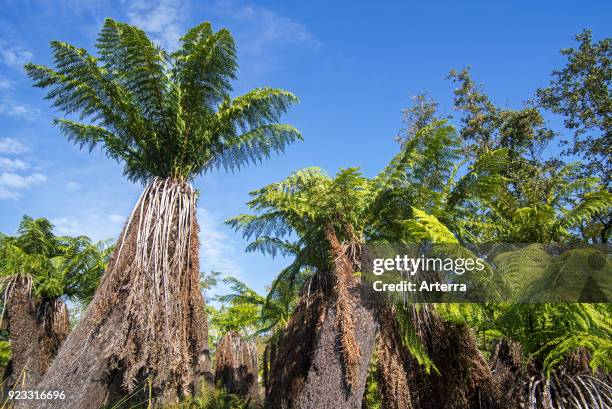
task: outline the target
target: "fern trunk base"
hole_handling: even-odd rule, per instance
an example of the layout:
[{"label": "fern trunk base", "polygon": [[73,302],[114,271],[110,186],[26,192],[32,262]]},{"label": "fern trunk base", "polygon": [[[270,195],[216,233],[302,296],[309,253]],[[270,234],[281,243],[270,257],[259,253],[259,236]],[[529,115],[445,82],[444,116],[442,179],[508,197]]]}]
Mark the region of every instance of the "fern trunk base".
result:
[{"label": "fern trunk base", "polygon": [[5,392],[15,388],[27,389],[32,388],[40,382],[57,353],[69,330],[68,309],[61,299],[44,304],[32,294],[25,278],[16,277],[6,308],[6,315],[11,346],[11,359],[4,374],[2,388]]},{"label": "fern trunk base", "polygon": [[347,302],[352,310],[355,325],[354,336],[360,352],[360,359],[354,370],[355,377],[351,386],[347,385],[346,368],[340,339],[342,335],[336,324],[336,304],[332,298],[328,296],[324,278],[315,276],[312,280],[319,281],[308,286],[312,292],[303,294],[302,298],[287,327],[279,339],[270,357],[269,379],[265,382],[268,387],[266,394],[268,407],[274,409],[324,409],[332,407],[336,409],[361,409],[362,401],[368,372],[369,360],[374,349],[377,325],[373,312],[363,306],[357,285],[353,285],[348,287],[349,297]]},{"label": "fern trunk base", "polygon": [[[111,405],[123,400],[128,402],[150,400],[154,405],[173,404],[186,397],[193,395],[200,379],[211,375],[207,341],[207,326],[204,300],[199,288],[198,235],[195,207],[195,193],[189,185],[179,180],[158,178],[148,185],[127,222],[102,281],[84,317],[67,339],[42,382],[38,385],[39,389],[65,391],[66,398],[61,404],[64,409],[97,409],[104,405]],[[56,401],[37,402],[37,408],[56,408]]]},{"label": "fern trunk base", "polygon": [[258,381],[258,354],[256,346],[254,342],[242,339],[238,333],[232,332],[228,332],[220,341],[215,354],[215,383],[229,392],[239,396],[255,404],[261,403],[262,399],[261,391]]},{"label": "fern trunk base", "polygon": [[463,409],[467,408],[490,409],[512,409],[511,405],[501,391],[487,363],[477,347],[474,336],[467,327],[444,321],[431,306],[425,305],[418,311],[414,310],[413,324],[439,374],[432,369],[430,375],[414,360],[409,360],[408,371],[408,378],[411,387],[413,409]]}]

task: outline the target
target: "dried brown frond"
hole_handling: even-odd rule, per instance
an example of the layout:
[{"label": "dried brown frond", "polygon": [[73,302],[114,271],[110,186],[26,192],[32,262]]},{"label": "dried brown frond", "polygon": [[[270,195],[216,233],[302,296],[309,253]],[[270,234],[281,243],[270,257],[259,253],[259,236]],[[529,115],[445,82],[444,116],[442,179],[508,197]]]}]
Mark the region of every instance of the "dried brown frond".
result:
[{"label": "dried brown frond", "polygon": [[345,365],[346,377],[346,382],[349,388],[356,384],[358,377],[358,368],[361,357],[360,349],[355,338],[355,327],[354,312],[351,302],[351,296],[349,292],[349,286],[355,281],[354,274],[354,265],[347,256],[347,249],[352,248],[351,254],[356,255],[355,243],[342,245],[339,242],[334,229],[330,224],[325,227],[325,234],[330,246],[333,259],[335,281],[335,285],[334,289],[336,310],[335,321],[340,337],[340,343]]},{"label": "dried brown frond", "polygon": [[228,391],[244,398],[248,398],[253,403],[262,401],[258,381],[258,364],[257,349],[254,342],[245,340],[236,332],[228,332],[220,341],[216,351],[215,360],[215,383],[219,386],[224,388]]},{"label": "dried brown frond", "polygon": [[438,371],[429,375],[415,360],[410,359],[407,366],[409,383],[412,387],[411,391],[413,407],[419,409],[442,408],[457,409],[476,407],[491,409],[496,408],[510,408],[503,404],[504,400],[497,383],[493,378],[487,363],[476,345],[474,334],[467,327],[444,321],[430,305],[411,308],[411,320],[416,332]]},{"label": "dried brown frond", "polygon": [[406,373],[405,365],[407,352],[401,341],[399,334],[399,330],[395,316],[395,307],[392,305],[384,305],[379,308],[378,314],[379,322],[379,330],[376,349],[378,358],[377,362],[378,382],[379,391],[384,409],[412,409],[412,404],[410,396],[410,390]]}]

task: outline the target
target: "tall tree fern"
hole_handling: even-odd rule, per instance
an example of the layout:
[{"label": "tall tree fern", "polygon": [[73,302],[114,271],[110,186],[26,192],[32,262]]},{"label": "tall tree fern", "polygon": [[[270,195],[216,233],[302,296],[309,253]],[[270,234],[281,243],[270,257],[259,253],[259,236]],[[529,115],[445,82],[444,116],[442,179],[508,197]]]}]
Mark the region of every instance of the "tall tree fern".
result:
[{"label": "tall tree fern", "polygon": [[[51,388],[70,380],[74,390],[65,403],[67,408],[79,407],[85,400],[93,407],[111,403],[122,395],[138,391],[140,385],[151,380],[151,393],[155,401],[173,403],[179,398],[193,393],[196,380],[209,370],[205,311],[199,285],[198,250],[198,228],[195,212],[196,194],[189,181],[214,168],[237,170],[251,163],[257,163],[286,148],[289,144],[301,139],[299,132],[291,126],[280,123],[280,116],[298,99],[289,92],[269,87],[259,88],[233,98],[231,83],[236,78],[237,62],[234,40],[228,30],[214,31],[208,22],[197,25],[182,36],[177,51],[167,51],[154,44],[141,29],[107,18],[98,37],[95,55],[65,42],[52,41],[53,67],[27,63],[25,70],[36,86],[47,90],[46,97],[65,117],[53,121],[66,137],[81,147],[92,150],[99,146],[111,157],[122,164],[125,176],[130,180],[147,185],[121,235],[109,270],[84,319],[68,339],[44,384]],[[116,371],[116,381],[93,382],[92,366],[99,372]],[[94,334],[100,334],[84,356],[80,351],[80,346]],[[121,309],[122,315],[112,315]]]}]

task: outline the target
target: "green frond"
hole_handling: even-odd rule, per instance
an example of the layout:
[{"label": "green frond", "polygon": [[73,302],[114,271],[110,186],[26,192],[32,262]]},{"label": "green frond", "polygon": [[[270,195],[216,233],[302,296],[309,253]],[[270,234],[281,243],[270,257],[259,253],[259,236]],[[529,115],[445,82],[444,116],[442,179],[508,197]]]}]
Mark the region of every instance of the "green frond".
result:
[{"label": "green frond", "polygon": [[263,254],[270,254],[273,258],[280,254],[285,257],[289,256],[293,256],[298,253],[299,249],[294,243],[274,237],[264,236],[258,236],[256,240],[252,241],[246,248],[246,252],[254,252],[259,251]]},{"label": "green frond", "polygon": [[409,351],[411,356],[416,360],[418,364],[422,366],[427,374],[429,374],[433,368],[435,374],[439,374],[439,370],[435,365],[432,359],[427,352],[425,346],[419,337],[410,319],[410,313],[407,309],[411,307],[401,304],[396,307],[397,309],[396,318],[399,325],[402,342],[404,347]]},{"label": "green frond", "polygon": [[458,243],[458,241],[451,231],[433,215],[430,215],[416,208],[412,208],[413,214],[413,219],[405,221],[405,224],[409,237],[417,241],[429,241],[433,243]]},{"label": "green frond", "polygon": [[564,228],[566,229],[580,224],[581,222],[590,220],[595,216],[599,214],[604,214],[612,209],[612,193],[606,190],[600,190],[602,191],[591,192],[584,194],[582,201],[570,209],[564,212],[561,218],[557,221],[553,227],[553,230]]},{"label": "green frond", "polygon": [[182,45],[172,56],[176,62],[173,72],[173,77],[180,85],[183,106],[188,108],[188,115],[197,121],[204,119],[203,115],[214,110],[232,90],[230,80],[236,79],[237,59],[234,41],[230,33],[224,29],[214,32],[209,22],[204,22],[189,30],[181,39]]},{"label": "green frond", "polygon": [[298,102],[297,97],[291,93],[287,91],[266,87],[255,89],[247,93],[232,100],[226,99],[220,107],[216,115],[218,122],[223,125],[230,124],[237,130],[244,132],[271,123],[276,123],[280,120],[280,115],[286,111],[290,106]]},{"label": "green frond", "polygon": [[212,152],[212,158],[209,159],[204,169],[219,168],[223,168],[226,170],[239,170],[246,165],[260,163],[269,158],[271,154],[284,152],[287,147],[294,142],[303,140],[301,135],[297,129],[290,125],[276,124],[269,124],[258,127],[243,134],[228,138],[219,148],[219,152]]},{"label": "green frond", "polygon": [[231,84],[237,68],[236,55],[233,38],[227,30],[213,31],[210,23],[203,23],[192,29],[181,39],[181,47],[171,54],[155,45],[141,29],[107,18],[97,40],[98,58],[65,42],[50,42],[54,57],[54,68],[31,64],[26,65],[26,71],[36,87],[48,89],[46,98],[53,101],[53,106],[67,115],[78,114],[79,122],[64,118],[57,121],[64,133],[81,146],[91,147],[97,144],[108,151],[108,155],[124,163],[124,173],[131,180],[146,183],[153,177],[170,177],[189,180],[214,167],[234,170],[250,164],[261,162],[273,153],[283,152],[288,145],[301,139],[299,132],[291,126],[280,124],[280,117],[298,99],[288,91],[266,87],[256,89],[234,99],[230,98]]},{"label": "green frond", "polygon": [[495,196],[508,180],[502,174],[503,170],[509,163],[507,157],[508,151],[503,149],[489,151],[481,155],[470,167],[465,175],[459,179],[454,188],[449,194],[447,204],[447,208],[451,208],[459,203],[466,200],[475,199],[489,199]]},{"label": "green frond", "polygon": [[612,334],[612,323],[610,319],[610,304],[564,303],[560,304],[511,304],[500,307],[495,320],[492,326],[500,331],[503,335],[520,343],[526,354],[537,357],[543,362],[544,369],[548,374],[572,352],[580,348],[586,349],[591,355],[590,365],[594,370],[601,367],[609,371],[610,353],[610,341]]},{"label": "green frond", "polygon": [[130,179],[136,179],[140,176],[137,172],[142,168],[142,159],[137,151],[136,151],[123,139],[111,133],[102,127],[94,125],[88,125],[65,119],[57,119],[53,122],[67,138],[77,144],[81,149],[85,147],[91,152],[98,144],[103,144],[108,156],[118,161],[124,160],[126,163],[124,170]]},{"label": "green frond", "polygon": [[100,61],[106,72],[112,75],[113,80],[117,82],[131,94],[141,113],[149,122],[163,123],[167,108],[166,97],[166,79],[168,68],[168,57],[164,51],[153,43],[141,29],[107,18],[99,35],[96,47],[100,56]]},{"label": "green frond", "polygon": [[273,234],[278,237],[283,237],[287,235],[291,232],[291,227],[288,225],[281,212],[272,212],[259,215],[258,216],[245,214],[228,219],[225,223],[236,231],[241,230],[244,238],[267,236]]}]

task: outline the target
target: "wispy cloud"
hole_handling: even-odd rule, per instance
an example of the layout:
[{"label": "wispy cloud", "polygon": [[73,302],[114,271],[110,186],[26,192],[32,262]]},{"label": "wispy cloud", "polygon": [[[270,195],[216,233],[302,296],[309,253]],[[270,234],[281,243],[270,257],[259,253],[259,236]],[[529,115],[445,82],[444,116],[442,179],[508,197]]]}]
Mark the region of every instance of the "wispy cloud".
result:
[{"label": "wispy cloud", "polygon": [[22,69],[23,65],[28,62],[32,60],[34,54],[22,46],[17,44],[13,44],[5,40],[0,39],[0,61],[5,65],[12,68],[18,69]]},{"label": "wispy cloud", "polygon": [[8,158],[0,157],[0,169],[11,170],[24,170],[28,168],[28,164],[23,161],[19,159],[12,159]]},{"label": "wispy cloud", "polygon": [[232,0],[216,0],[210,10],[215,14],[228,19],[240,23],[240,44],[239,51],[256,55],[268,47],[276,45],[293,45],[302,44],[312,46],[318,46],[318,42],[304,24],[265,8],[249,3],[244,3]]},{"label": "wispy cloud", "polygon": [[110,215],[100,212],[95,211],[78,214],[71,213],[68,215],[61,214],[51,218],[51,220],[58,234],[75,236],[80,235],[86,235],[95,241],[112,239],[116,239],[122,227],[119,223],[110,222]]},{"label": "wispy cloud", "polygon": [[16,192],[10,190],[0,185],[0,200],[7,199],[11,199],[15,200],[19,198],[19,194]]},{"label": "wispy cloud", "polygon": [[12,89],[12,82],[9,80],[5,78],[0,76],[0,91],[3,91]]},{"label": "wispy cloud", "polygon": [[124,222],[125,221],[125,217],[117,214],[110,214],[109,216],[108,214],[108,219],[111,223],[116,224],[120,224]]},{"label": "wispy cloud", "polygon": [[27,152],[27,147],[17,140],[9,137],[0,138],[0,153],[7,154],[21,154]]},{"label": "wispy cloud", "polygon": [[61,217],[63,218],[56,218],[51,220],[51,223],[55,226],[55,231],[61,235],[77,235],[82,234],[83,229],[80,224],[78,220],[73,218]]},{"label": "wispy cloud", "polygon": [[35,173],[28,175],[22,175],[10,172],[4,172],[0,174],[0,199],[18,199],[21,195],[20,190],[28,189],[36,185],[43,183],[47,180],[46,176],[39,173]]},{"label": "wispy cloud", "polygon": [[20,103],[9,98],[5,96],[0,102],[0,114],[24,119],[28,121],[32,121],[39,117],[41,113],[41,111],[26,104]]},{"label": "wispy cloud", "polygon": [[201,271],[217,271],[221,272],[225,275],[239,276],[243,274],[242,270],[237,262],[237,252],[233,242],[229,236],[223,230],[223,224],[215,215],[203,207],[199,207],[197,211],[198,220],[200,224],[201,262]]},{"label": "wispy cloud", "polygon": [[69,181],[65,186],[67,190],[72,191],[76,191],[80,189],[81,189],[81,185],[78,183],[73,181]]},{"label": "wispy cloud", "polygon": [[46,176],[39,173],[35,173],[25,176],[10,172],[3,172],[0,176],[0,185],[10,188],[16,188],[21,189],[30,188],[31,186],[39,184],[47,180]]},{"label": "wispy cloud", "polygon": [[4,170],[0,175],[0,199],[18,199],[21,195],[21,191],[43,183],[47,180],[46,176],[40,173],[23,174],[23,171],[29,168],[28,163],[17,157],[29,151],[29,149],[19,141],[14,138],[0,138],[0,154],[14,156],[12,158],[0,156],[0,170]]},{"label": "wispy cloud", "polygon": [[188,0],[161,0],[157,2],[153,2],[141,0],[131,2],[127,12],[129,23],[137,26],[150,34],[154,40],[164,47],[170,49],[174,49],[178,48],[179,40],[185,30],[183,26],[184,24],[186,12],[189,6]]}]

